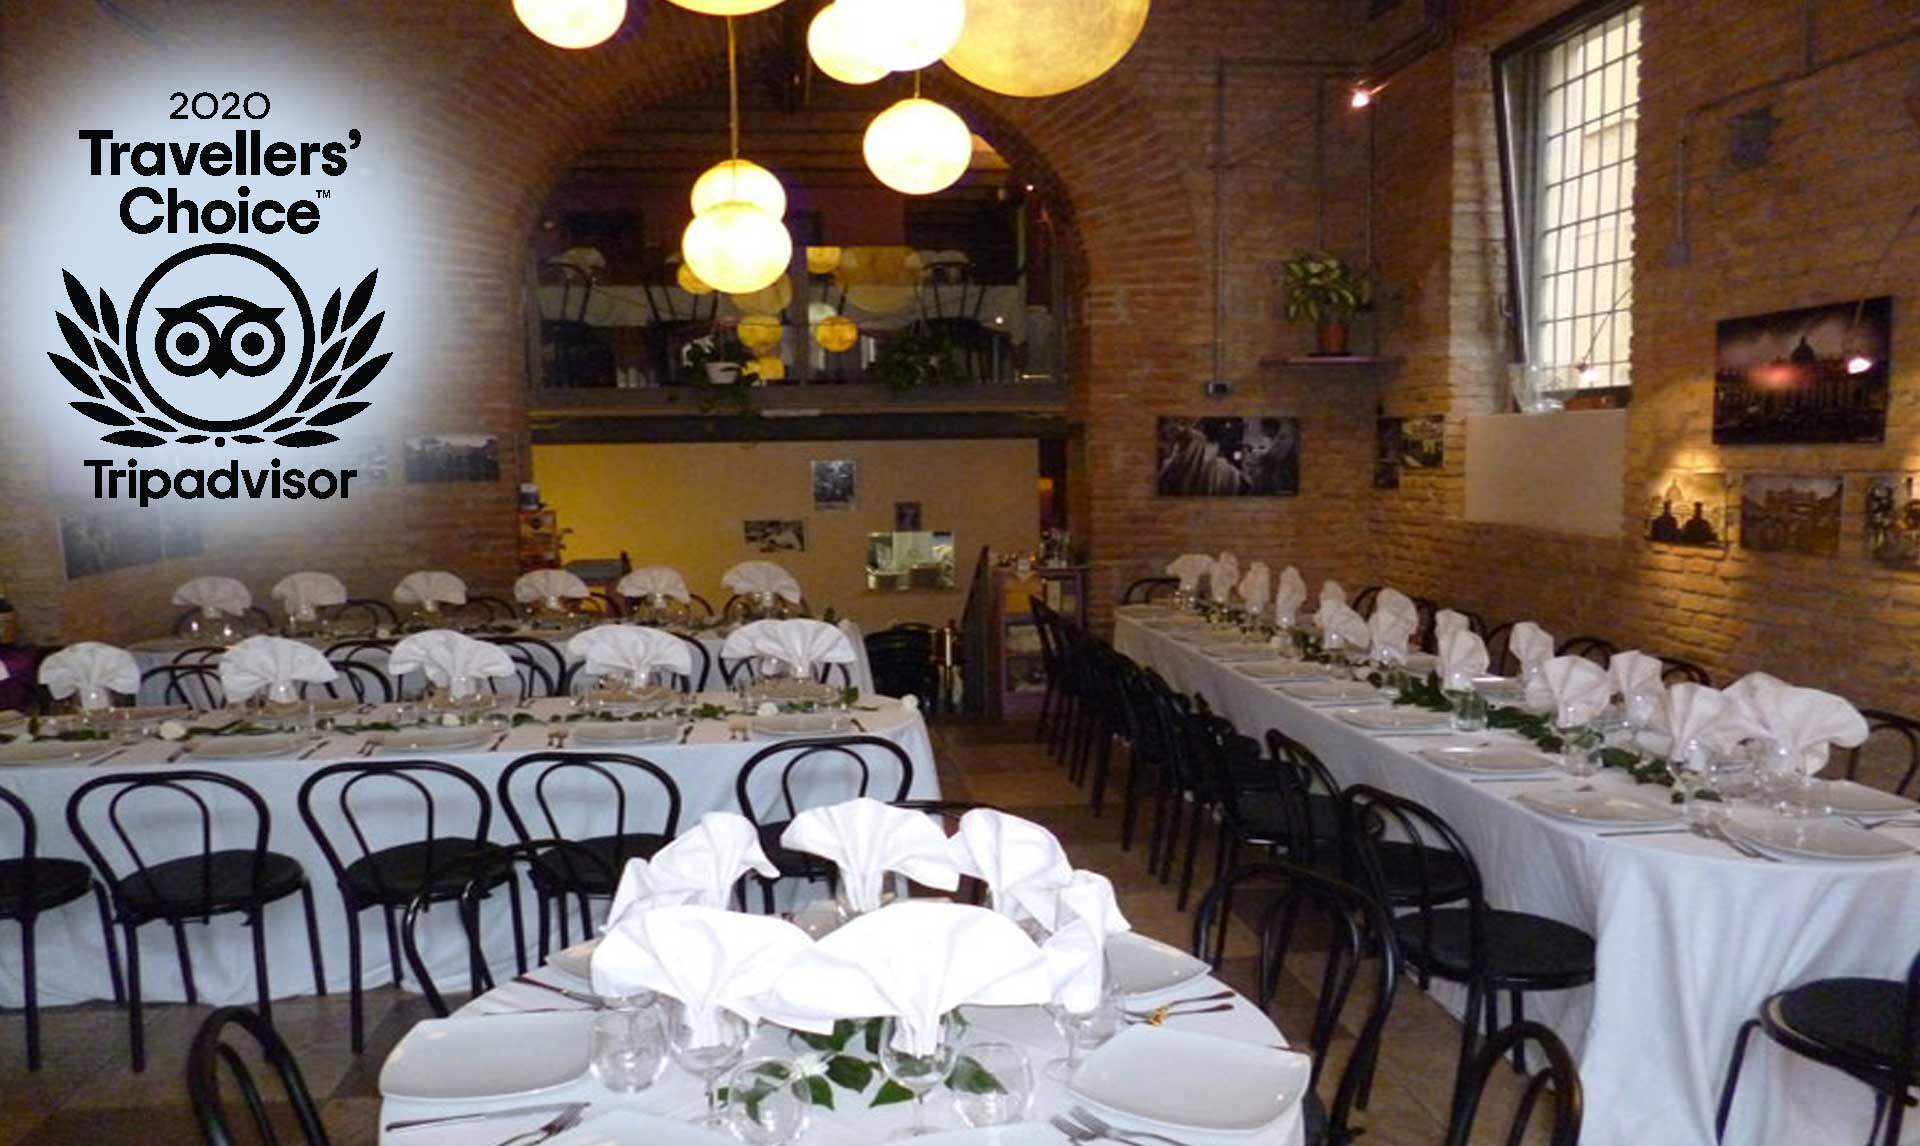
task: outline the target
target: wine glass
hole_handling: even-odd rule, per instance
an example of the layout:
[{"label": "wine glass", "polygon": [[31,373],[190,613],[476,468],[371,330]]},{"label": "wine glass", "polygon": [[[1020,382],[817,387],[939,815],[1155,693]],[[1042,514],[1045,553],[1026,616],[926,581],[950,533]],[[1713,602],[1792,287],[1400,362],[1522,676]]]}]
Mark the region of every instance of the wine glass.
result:
[{"label": "wine glass", "polygon": [[811,1109],[808,1082],[797,1065],[784,1059],[768,1057],[752,1059],[740,1064],[727,1077],[725,1111],[728,1128],[735,1137],[752,1146],[783,1146],[801,1137],[809,1126]]},{"label": "wine glass", "polygon": [[596,1080],[609,1090],[622,1093],[635,1093],[649,1088],[664,1070],[668,1057],[667,1041],[657,1011],[636,1006],[622,1006],[596,1013],[593,1024],[591,1070]]},{"label": "wine glass", "polygon": [[1048,1062],[1043,1069],[1044,1075],[1052,1081],[1067,1083],[1079,1066],[1083,1049],[1097,1048],[1117,1034],[1124,1022],[1122,999],[1112,987],[1113,977],[1108,975],[1103,977],[1103,985],[1099,1000],[1089,1009],[1078,1012],[1059,1002],[1047,1004],[1046,1010],[1066,1041],[1067,1053],[1065,1057]]},{"label": "wine glass", "polygon": [[728,1120],[718,1101],[717,1084],[720,1077],[740,1062],[751,1033],[751,1024],[728,1010],[717,1008],[712,1012],[710,1030],[701,1031],[681,1001],[666,1000],[663,1014],[671,1057],[680,1067],[702,1080],[707,1098],[707,1111],[700,1123],[716,1131],[725,1132]]},{"label": "wine glass", "polygon": [[879,1036],[881,1065],[888,1077],[914,1096],[914,1114],[911,1126],[893,1137],[902,1138],[921,1136],[935,1132],[925,1121],[925,1096],[945,1081],[954,1068],[957,1057],[957,1020],[951,1012],[939,1019],[935,1045],[929,1053],[916,1054],[895,1046],[895,1038],[902,1033],[898,1020],[889,1018],[883,1023]]},{"label": "wine glass", "polygon": [[1488,705],[1485,697],[1474,687],[1472,679],[1467,673],[1457,671],[1448,675],[1445,686],[1453,705],[1450,721],[1453,731],[1467,733],[1485,730],[1488,717]]},{"label": "wine glass", "polygon": [[1005,1042],[980,1042],[968,1046],[958,1060],[948,1084],[953,1093],[956,1112],[967,1126],[977,1128],[1016,1123],[1025,1118],[1034,1087],[1032,1070],[1026,1050]]}]

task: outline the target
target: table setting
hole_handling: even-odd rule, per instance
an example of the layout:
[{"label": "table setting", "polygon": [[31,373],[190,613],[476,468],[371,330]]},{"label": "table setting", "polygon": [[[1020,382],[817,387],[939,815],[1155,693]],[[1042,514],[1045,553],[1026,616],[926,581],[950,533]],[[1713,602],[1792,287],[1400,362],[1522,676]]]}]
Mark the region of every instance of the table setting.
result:
[{"label": "table setting", "polygon": [[[1040,825],[985,808],[967,812],[949,835],[933,817],[859,799],[810,809],[792,822],[781,844],[828,858],[840,870],[840,895],[775,916],[724,910],[733,880],[765,863],[751,828],[722,812],[704,818],[699,840],[629,864],[601,934],[475,1000],[448,1019],[417,1024],[381,1069],[381,1142],[406,1146],[461,1142],[649,1144],[794,1143],[841,1146],[912,1136],[935,1146],[1013,1146],[1089,1142],[1144,1146],[1299,1143],[1309,1058],[1291,1051],[1260,1009],[1213,979],[1205,962],[1131,931],[1104,877],[1072,868],[1056,839]],[[988,907],[942,897],[967,877],[984,882]],[[933,898],[908,898],[908,881]]]}]

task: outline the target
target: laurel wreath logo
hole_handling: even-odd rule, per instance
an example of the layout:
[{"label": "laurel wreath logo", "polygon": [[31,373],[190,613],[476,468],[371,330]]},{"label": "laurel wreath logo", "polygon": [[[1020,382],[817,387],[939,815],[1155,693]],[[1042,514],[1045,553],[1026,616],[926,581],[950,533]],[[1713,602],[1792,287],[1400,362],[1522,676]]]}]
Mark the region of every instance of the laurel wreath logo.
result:
[{"label": "laurel wreath logo", "polygon": [[[214,437],[204,432],[188,432],[149,412],[138,398],[123,354],[121,321],[117,309],[104,289],[97,292],[98,306],[73,273],[61,271],[73,315],[55,312],[60,331],[73,357],[48,352],[53,365],[73,388],[90,400],[68,403],[74,410],[115,431],[101,435],[104,442],[131,447],[201,444]],[[378,270],[370,272],[343,301],[343,290],[335,289],[323,311],[319,340],[323,346],[293,413],[261,426],[258,433],[234,433],[221,436],[236,443],[308,447],[339,441],[329,429],[365,411],[372,403],[352,400],[381,374],[392,358],[391,352],[368,358],[386,315],[384,311],[366,317]]]}]

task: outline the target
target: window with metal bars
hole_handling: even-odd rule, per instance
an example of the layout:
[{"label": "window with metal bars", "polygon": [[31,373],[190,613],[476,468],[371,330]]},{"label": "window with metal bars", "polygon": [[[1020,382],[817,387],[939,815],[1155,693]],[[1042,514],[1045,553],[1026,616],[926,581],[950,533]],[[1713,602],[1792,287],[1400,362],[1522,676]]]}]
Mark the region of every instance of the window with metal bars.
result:
[{"label": "window with metal bars", "polygon": [[1521,359],[1557,380],[1557,389],[1602,389],[1629,385],[1640,8],[1618,3],[1584,7],[1500,50],[1493,57],[1507,224],[1513,336]]}]

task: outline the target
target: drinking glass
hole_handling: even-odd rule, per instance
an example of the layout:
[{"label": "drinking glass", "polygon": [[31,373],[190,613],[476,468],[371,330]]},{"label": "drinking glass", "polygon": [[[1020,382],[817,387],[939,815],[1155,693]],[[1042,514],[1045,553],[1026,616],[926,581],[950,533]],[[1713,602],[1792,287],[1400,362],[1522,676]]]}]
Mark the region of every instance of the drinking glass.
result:
[{"label": "drinking glass", "polygon": [[1573,778],[1585,778],[1593,776],[1600,768],[1593,752],[1601,741],[1601,737],[1590,723],[1563,725],[1556,721],[1555,728],[1562,741],[1561,766]]},{"label": "drinking glass", "polygon": [[1112,988],[1112,976],[1108,974],[1099,1001],[1088,1011],[1074,1011],[1058,1003],[1047,1004],[1046,1009],[1067,1043],[1066,1057],[1048,1062],[1042,1070],[1046,1077],[1057,1082],[1068,1082],[1080,1064],[1082,1051],[1097,1048],[1118,1033],[1124,1022],[1124,1011],[1121,998]]},{"label": "drinking glass", "polygon": [[1752,742],[1751,755],[1761,796],[1776,814],[1792,817],[1806,816],[1813,813],[1811,794],[1813,781],[1806,773],[1801,763],[1786,746],[1771,738],[1760,738]]},{"label": "drinking glass", "polygon": [[1482,731],[1486,728],[1488,717],[1488,702],[1469,682],[1464,687],[1451,690],[1450,694],[1453,701],[1451,726],[1454,731],[1465,733]]},{"label": "drinking glass", "polygon": [[1641,688],[1631,691],[1624,700],[1626,726],[1636,734],[1652,726],[1661,704],[1662,695],[1659,691],[1649,688]]},{"label": "drinking glass", "polygon": [[976,1128],[1017,1123],[1025,1118],[1033,1090],[1033,1075],[1026,1050],[1005,1042],[982,1042],[969,1045],[959,1058],[948,1084],[954,1095],[955,1112],[967,1126]]},{"label": "drinking glass", "polygon": [[879,1036],[881,1065],[888,1077],[913,1095],[914,1113],[911,1126],[893,1137],[904,1138],[921,1136],[935,1132],[925,1121],[925,1096],[945,1081],[954,1068],[957,1057],[957,1019],[950,1013],[941,1017],[935,1048],[928,1054],[914,1054],[897,1048],[894,1043],[898,1028],[896,1019],[888,1019],[883,1024]]},{"label": "drinking glass", "polygon": [[591,1070],[596,1080],[609,1090],[621,1093],[634,1093],[648,1089],[663,1072],[668,1056],[667,1042],[658,1011],[629,1006],[598,1012],[593,1022]]},{"label": "drinking glass", "polygon": [[805,1077],[796,1063],[778,1058],[755,1058],[742,1063],[727,1076],[725,1111],[729,1129],[734,1136],[750,1146],[783,1146],[796,1140],[806,1132],[810,1121],[811,1104]]},{"label": "drinking glass", "polygon": [[728,1121],[718,1102],[717,1084],[720,1077],[740,1062],[751,1033],[750,1023],[725,1009],[715,1010],[713,1038],[703,1041],[691,1023],[685,1007],[678,1000],[667,1000],[662,1012],[671,1056],[680,1067],[702,1080],[707,1098],[707,1112],[699,1122],[713,1130],[724,1132]]}]

